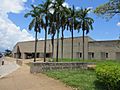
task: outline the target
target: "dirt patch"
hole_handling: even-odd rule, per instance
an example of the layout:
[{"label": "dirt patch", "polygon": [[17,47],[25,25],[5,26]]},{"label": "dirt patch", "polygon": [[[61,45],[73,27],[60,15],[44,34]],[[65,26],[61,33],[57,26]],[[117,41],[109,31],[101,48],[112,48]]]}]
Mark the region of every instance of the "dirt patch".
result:
[{"label": "dirt patch", "polygon": [[[6,77],[8,78],[4,78],[0,79],[0,89],[3,90],[72,90],[72,88],[66,86],[62,83],[57,80],[55,80],[46,76],[47,75],[42,74],[36,75],[35,73],[35,75],[30,73],[30,67],[27,65],[23,63],[23,64],[18,70],[7,76]],[[10,58],[11,61],[15,61],[13,60]]]}]

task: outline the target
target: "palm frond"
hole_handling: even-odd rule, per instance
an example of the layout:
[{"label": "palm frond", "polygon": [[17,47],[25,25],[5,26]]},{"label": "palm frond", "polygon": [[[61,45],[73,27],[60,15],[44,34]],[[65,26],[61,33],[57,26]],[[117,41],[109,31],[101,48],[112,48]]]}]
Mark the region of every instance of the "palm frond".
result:
[{"label": "palm frond", "polygon": [[30,22],[29,26],[29,30],[31,30],[35,25],[36,19],[35,18]]},{"label": "palm frond", "polygon": [[26,19],[27,17],[32,15],[32,13],[26,13],[24,16]]}]

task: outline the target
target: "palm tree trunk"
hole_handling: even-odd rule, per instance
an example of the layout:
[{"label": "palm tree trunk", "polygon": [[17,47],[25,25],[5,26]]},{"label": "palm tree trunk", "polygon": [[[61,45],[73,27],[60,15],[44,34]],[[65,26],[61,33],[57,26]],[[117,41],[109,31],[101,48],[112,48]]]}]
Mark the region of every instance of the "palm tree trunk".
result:
[{"label": "palm tree trunk", "polygon": [[83,62],[84,60],[84,29],[83,31]]},{"label": "palm tree trunk", "polygon": [[45,39],[44,52],[44,62],[46,62],[46,50],[47,38],[47,28],[46,26],[45,33]]},{"label": "palm tree trunk", "polygon": [[72,36],[72,43],[71,54],[71,60],[73,60],[73,28],[71,32]]},{"label": "palm tree trunk", "polygon": [[35,33],[35,51],[34,58],[34,62],[36,62],[37,52],[37,30]]},{"label": "palm tree trunk", "polygon": [[59,28],[57,31],[57,44],[56,57],[56,62],[58,62],[58,58],[59,46]]},{"label": "palm tree trunk", "polygon": [[62,30],[62,34],[61,43],[61,60],[63,60],[63,43],[64,35],[63,31],[65,30]]},{"label": "palm tree trunk", "polygon": [[52,59],[54,62],[54,36],[52,36]]}]

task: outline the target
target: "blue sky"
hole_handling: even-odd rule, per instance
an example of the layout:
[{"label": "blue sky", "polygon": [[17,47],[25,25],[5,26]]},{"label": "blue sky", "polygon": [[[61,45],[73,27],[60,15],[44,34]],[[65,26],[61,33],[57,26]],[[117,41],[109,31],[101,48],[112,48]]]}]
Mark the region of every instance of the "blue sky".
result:
[{"label": "blue sky", "polygon": [[[34,39],[34,32],[28,30],[28,26],[31,20],[31,18],[24,18],[24,14],[28,12],[31,8],[30,5],[32,4],[36,4],[43,3],[41,2],[45,0],[12,0],[12,3],[11,0],[0,0],[0,35],[0,50],[7,49],[12,49],[15,44],[19,41],[23,41],[32,40]],[[120,25],[117,25],[120,20],[119,16],[116,16],[112,19],[108,21],[97,16],[91,12],[89,15],[90,16],[95,20],[93,21],[95,21],[93,25],[94,29],[93,31],[89,31],[91,32],[87,35],[89,36],[96,40],[109,40],[118,39],[120,34]],[[108,1],[109,0],[66,0],[66,4],[67,4],[70,6],[75,5],[75,7],[81,7],[85,8],[92,7],[92,9],[94,9],[101,4],[102,4]],[[44,38],[44,31],[42,30],[41,34],[38,35],[40,40]],[[70,35],[71,35],[69,31],[64,31],[65,37],[70,37]],[[81,36],[81,33],[83,32],[78,33],[77,31],[74,31],[74,36]],[[47,37],[50,38],[50,36]]]}]

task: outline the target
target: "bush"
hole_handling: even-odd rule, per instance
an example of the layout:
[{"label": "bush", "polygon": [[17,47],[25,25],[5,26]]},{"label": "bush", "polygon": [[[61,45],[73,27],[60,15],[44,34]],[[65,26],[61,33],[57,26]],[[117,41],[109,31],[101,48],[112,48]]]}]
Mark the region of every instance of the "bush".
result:
[{"label": "bush", "polygon": [[110,63],[107,62],[102,64],[97,65],[96,69],[96,73],[98,82],[102,83],[105,87],[107,90],[120,90],[120,64],[118,63],[108,62]]}]

